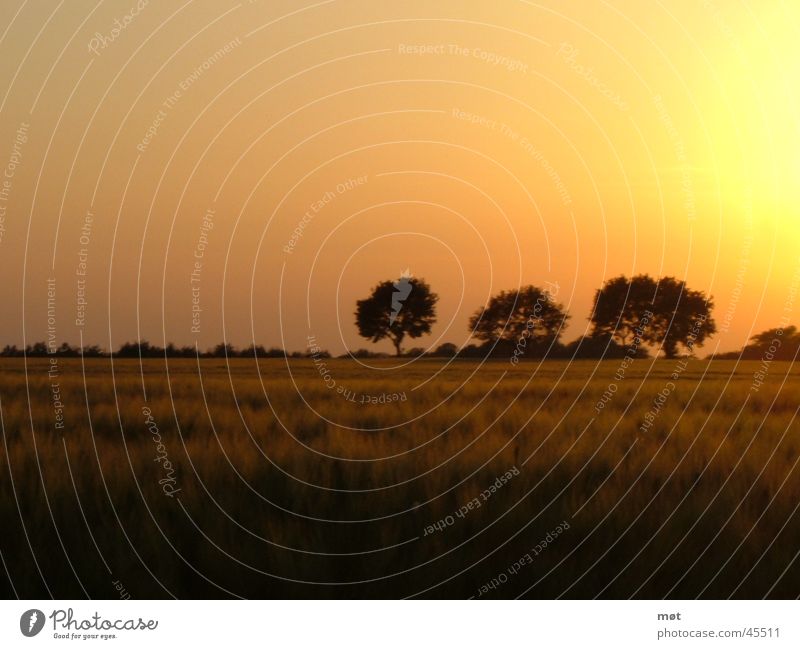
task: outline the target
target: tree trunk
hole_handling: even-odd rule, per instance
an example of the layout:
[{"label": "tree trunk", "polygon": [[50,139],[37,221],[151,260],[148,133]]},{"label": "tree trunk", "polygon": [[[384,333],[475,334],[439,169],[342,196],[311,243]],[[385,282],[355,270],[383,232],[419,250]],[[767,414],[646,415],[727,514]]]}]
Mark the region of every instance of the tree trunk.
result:
[{"label": "tree trunk", "polygon": [[662,348],[665,354],[665,359],[675,359],[678,354],[677,342],[669,340],[665,340],[662,345]]}]

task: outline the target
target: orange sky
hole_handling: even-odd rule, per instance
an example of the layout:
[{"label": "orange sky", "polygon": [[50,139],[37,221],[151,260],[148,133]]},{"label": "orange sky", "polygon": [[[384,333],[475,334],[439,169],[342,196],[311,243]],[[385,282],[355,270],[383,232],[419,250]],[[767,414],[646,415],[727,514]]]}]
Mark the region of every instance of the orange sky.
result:
[{"label": "orange sky", "polygon": [[[19,344],[47,338],[47,278],[56,278],[55,318],[58,340],[116,346],[137,336],[205,347],[221,340],[302,349],[309,334],[334,353],[367,345],[353,326],[353,306],[380,280],[396,278],[406,267],[441,295],[434,333],[410,344],[467,343],[467,318],[491,293],[523,284],[555,283],[573,318],[566,338],[583,334],[594,288],[618,273],[672,274],[715,296],[720,332],[704,350],[737,348],[753,333],[793,316],[800,263],[800,145],[797,80],[800,76],[800,8],[778,0],[758,2],[686,0],[668,2],[308,2],[140,2],[15,2],[0,6],[1,87],[0,156],[5,182],[0,188],[0,257],[3,263],[1,341]],[[94,219],[80,240],[87,213]]]}]

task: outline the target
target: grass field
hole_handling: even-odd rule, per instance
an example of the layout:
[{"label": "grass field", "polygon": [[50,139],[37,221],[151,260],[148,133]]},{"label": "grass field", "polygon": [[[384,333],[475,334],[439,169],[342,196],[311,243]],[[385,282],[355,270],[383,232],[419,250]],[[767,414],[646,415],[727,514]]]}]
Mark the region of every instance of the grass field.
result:
[{"label": "grass field", "polygon": [[752,389],[760,363],[637,360],[621,375],[619,361],[488,363],[423,360],[395,369],[396,360],[370,360],[373,369],[346,360],[327,360],[323,371],[310,360],[173,360],[126,361],[61,359],[49,376],[50,359],[0,361],[2,558],[11,580],[2,580],[3,596],[38,597],[373,597],[592,598],[797,597],[800,593],[800,492],[797,412],[800,374],[788,365],[773,363],[757,392]]}]

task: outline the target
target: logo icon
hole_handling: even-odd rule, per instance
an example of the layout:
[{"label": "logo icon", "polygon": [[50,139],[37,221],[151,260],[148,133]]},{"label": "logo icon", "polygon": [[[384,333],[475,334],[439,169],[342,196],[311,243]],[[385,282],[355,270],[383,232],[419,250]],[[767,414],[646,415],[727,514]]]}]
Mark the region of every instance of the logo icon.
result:
[{"label": "logo icon", "polygon": [[402,308],[403,304],[410,294],[413,287],[411,280],[412,276],[408,268],[401,272],[400,280],[393,282],[394,291],[392,295],[392,299],[390,319],[390,326],[393,325]]},{"label": "logo icon", "polygon": [[27,637],[32,637],[37,635],[42,629],[45,623],[45,616],[43,612],[37,609],[31,609],[22,614],[20,621],[20,629],[23,635]]}]

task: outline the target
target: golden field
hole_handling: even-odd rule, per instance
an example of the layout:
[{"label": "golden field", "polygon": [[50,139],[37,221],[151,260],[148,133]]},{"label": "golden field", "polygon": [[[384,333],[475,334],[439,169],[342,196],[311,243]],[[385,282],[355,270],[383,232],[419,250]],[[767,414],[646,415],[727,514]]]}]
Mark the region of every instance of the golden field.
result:
[{"label": "golden field", "polygon": [[[800,453],[797,420],[800,373],[788,364],[773,363],[757,392],[752,389],[761,363],[689,360],[676,375],[677,361],[638,359],[620,375],[618,361],[487,363],[436,359],[326,360],[324,370],[311,359],[149,360],[58,359],[56,376],[48,358],[0,360],[2,557],[12,582],[2,581],[4,596],[117,598],[122,591],[134,598],[186,597],[409,597],[656,598],[797,597],[800,481],[795,470]],[[653,411],[659,392],[667,395]]]}]

